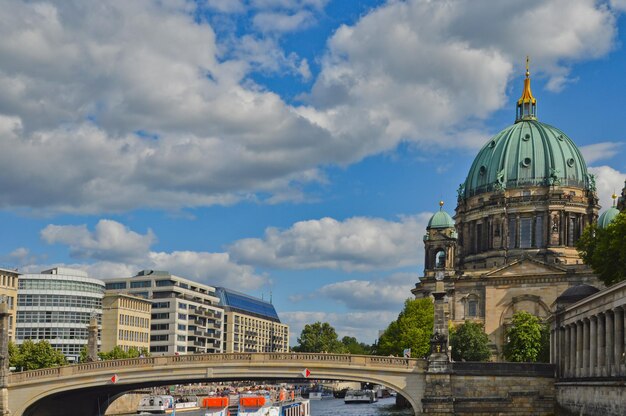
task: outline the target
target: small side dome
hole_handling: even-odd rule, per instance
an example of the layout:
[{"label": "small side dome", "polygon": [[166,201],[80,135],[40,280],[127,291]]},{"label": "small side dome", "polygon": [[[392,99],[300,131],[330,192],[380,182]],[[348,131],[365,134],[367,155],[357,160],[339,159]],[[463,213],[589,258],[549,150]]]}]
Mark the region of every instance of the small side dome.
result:
[{"label": "small side dome", "polygon": [[564,291],[556,300],[556,304],[569,304],[577,302],[585,298],[598,292],[600,290],[595,287],[587,284],[581,284],[569,288]]},{"label": "small side dome", "polygon": [[620,212],[615,206],[611,207],[603,213],[601,214],[598,220],[598,225],[601,229],[605,229],[615,218]]},{"label": "small side dome", "polygon": [[447,212],[443,211],[443,201],[439,203],[440,207],[440,211],[434,214],[428,222],[427,229],[439,229],[454,228],[455,226],[454,220],[452,218]]}]

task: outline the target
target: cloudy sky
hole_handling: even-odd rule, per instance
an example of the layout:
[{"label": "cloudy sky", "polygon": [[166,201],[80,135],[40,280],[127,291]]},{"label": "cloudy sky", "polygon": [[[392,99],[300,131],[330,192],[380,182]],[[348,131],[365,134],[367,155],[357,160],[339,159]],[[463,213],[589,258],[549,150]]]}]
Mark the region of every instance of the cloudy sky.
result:
[{"label": "cloudy sky", "polygon": [[369,342],[396,317],[423,269],[423,234],[427,220],[442,199],[448,212],[454,212],[457,185],[463,181],[479,146],[514,121],[514,103],[521,92],[526,54],[531,56],[532,83],[540,120],[561,128],[580,146],[597,181],[602,205],[608,206],[613,189],[620,190],[626,178],[624,99],[626,95],[626,1],[558,0],[497,1],[343,0],[51,1],[0,0],[0,266],[28,272],[63,265],[80,268],[99,278],[132,276],[140,269],[159,269],[217,286],[228,286],[273,301],[282,319],[291,325],[293,343],[305,323],[328,320],[339,332]]}]

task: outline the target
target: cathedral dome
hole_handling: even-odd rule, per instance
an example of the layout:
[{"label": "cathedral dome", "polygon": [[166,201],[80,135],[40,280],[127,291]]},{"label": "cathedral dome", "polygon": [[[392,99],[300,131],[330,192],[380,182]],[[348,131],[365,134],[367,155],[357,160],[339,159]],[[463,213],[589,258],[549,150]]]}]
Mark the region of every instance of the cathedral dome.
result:
[{"label": "cathedral dome", "polygon": [[603,229],[605,229],[615,218],[620,212],[618,209],[613,206],[608,209],[602,214],[600,216],[598,220],[598,226]]},{"label": "cathedral dome", "polygon": [[452,218],[447,212],[443,211],[443,202],[440,202],[440,211],[434,214],[430,219],[427,226],[427,230],[430,229],[437,229],[454,228],[455,226],[454,220]]},{"label": "cathedral dome", "polygon": [[539,186],[559,185],[590,189],[590,179],[585,162],[579,150],[571,139],[559,129],[538,121],[536,117],[536,100],[533,96],[530,87],[530,73],[527,67],[523,93],[517,104],[516,119],[515,124],[506,128],[491,138],[479,152],[474,161],[459,196],[466,198],[479,194],[498,190]]},{"label": "cathedral dome", "polygon": [[579,150],[570,138],[560,130],[547,124],[534,120],[521,120],[497,134],[480,150],[473,163],[465,183],[465,198],[503,188],[509,189],[536,186],[558,185],[578,187],[588,189],[589,181],[586,164]]}]

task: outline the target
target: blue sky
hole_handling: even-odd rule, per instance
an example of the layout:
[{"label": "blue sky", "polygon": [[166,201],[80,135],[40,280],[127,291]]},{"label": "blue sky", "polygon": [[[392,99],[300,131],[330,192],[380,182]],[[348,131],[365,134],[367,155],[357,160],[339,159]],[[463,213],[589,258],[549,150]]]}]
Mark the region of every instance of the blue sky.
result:
[{"label": "blue sky", "polygon": [[188,278],[272,299],[283,321],[291,325],[293,343],[305,322],[328,321],[340,332],[370,343],[396,317],[423,269],[422,233],[440,198],[452,214],[457,190],[481,144],[514,121],[514,102],[521,92],[526,54],[531,56],[532,85],[540,120],[561,128],[578,144],[597,179],[599,196],[605,208],[626,178],[624,151],[626,2],[579,0],[500,2],[481,0],[448,2],[308,0],[243,0],[95,2],[5,0],[0,14],[0,220],[0,265],[28,272],[63,265],[80,268],[99,278],[130,276],[143,268],[167,270]]}]

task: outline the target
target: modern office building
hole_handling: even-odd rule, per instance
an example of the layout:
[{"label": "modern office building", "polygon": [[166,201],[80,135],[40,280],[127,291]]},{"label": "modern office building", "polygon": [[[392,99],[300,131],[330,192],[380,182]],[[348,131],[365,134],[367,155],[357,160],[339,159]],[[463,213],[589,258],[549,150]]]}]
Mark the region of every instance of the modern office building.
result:
[{"label": "modern office building", "polygon": [[220,304],[224,309],[225,316],[224,321],[224,334],[223,338],[224,352],[289,352],[289,327],[281,322],[272,303],[238,292],[224,288],[217,288],[217,293],[220,299]]},{"label": "modern office building", "polygon": [[149,351],[150,345],[150,330],[152,302],[147,299],[128,294],[123,294],[112,292],[106,292],[103,299],[102,314],[101,351],[107,352],[118,346],[127,352],[132,346],[140,351],[143,349]]},{"label": "modern office building", "polygon": [[107,291],[130,294],[151,300],[152,306],[150,336],[150,353],[155,354],[167,354],[218,353],[222,351],[223,310],[218,306],[219,300],[215,293],[216,288],[173,275],[166,271],[143,270],[133,277],[125,278],[107,279],[106,284]]},{"label": "modern office building", "polygon": [[19,276],[17,303],[18,308],[15,329],[15,340],[18,345],[29,339],[35,342],[45,340],[65,355],[69,361],[77,361],[82,348],[87,345],[88,337],[88,326],[91,316],[96,316],[100,321],[102,313],[102,301],[104,294],[104,282],[90,277],[83,271],[65,268],[55,268],[36,274],[23,274]]},{"label": "modern office building", "polygon": [[19,273],[14,270],[0,268],[0,298],[3,298],[3,301],[7,303],[10,314],[9,319],[9,339],[13,341],[15,340],[14,327],[16,319],[16,305],[18,286],[18,279]]}]

